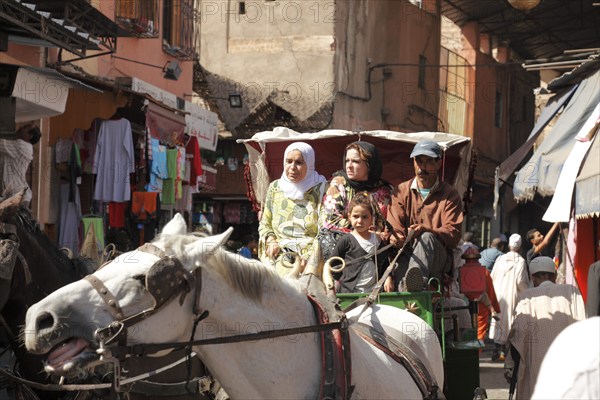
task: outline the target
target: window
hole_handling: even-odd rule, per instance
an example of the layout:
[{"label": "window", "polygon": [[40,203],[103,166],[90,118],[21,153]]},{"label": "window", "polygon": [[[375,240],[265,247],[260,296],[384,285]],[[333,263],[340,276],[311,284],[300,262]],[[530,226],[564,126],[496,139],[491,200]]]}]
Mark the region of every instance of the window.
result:
[{"label": "window", "polygon": [[197,57],[194,47],[194,13],[193,0],[164,0],[163,5],[163,50],[169,54],[180,59],[193,59]]},{"label": "window", "polygon": [[158,37],[159,25],[158,0],[116,0],[115,5],[115,22],[123,28],[138,37],[154,38]]},{"label": "window", "polygon": [[503,124],[503,97],[501,92],[497,90],[496,89],[495,100],[495,127],[500,128],[502,128]]},{"label": "window", "polygon": [[466,128],[467,97],[466,72],[468,65],[465,59],[457,54],[447,49],[442,47],[440,55],[440,75],[439,77],[440,93],[438,130],[459,135],[464,135]]},{"label": "window", "polygon": [[239,14],[242,15],[246,14],[246,12],[245,1],[240,1],[238,4]]},{"label": "window", "polygon": [[426,57],[425,57],[421,55],[419,57],[419,68],[418,83],[418,87],[424,89],[426,88],[426,67],[427,61]]}]

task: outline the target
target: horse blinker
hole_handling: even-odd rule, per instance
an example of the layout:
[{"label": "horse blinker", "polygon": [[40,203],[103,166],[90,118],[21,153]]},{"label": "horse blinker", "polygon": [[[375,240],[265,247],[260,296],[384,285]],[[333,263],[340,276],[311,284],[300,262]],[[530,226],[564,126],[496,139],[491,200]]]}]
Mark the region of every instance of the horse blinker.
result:
[{"label": "horse blinker", "polygon": [[181,262],[177,258],[171,257],[163,257],[153,265],[148,271],[146,275],[146,288],[150,294],[155,298],[155,309],[159,308],[179,293],[183,293],[179,301],[182,303],[185,296],[191,289],[191,285],[193,278],[191,274],[186,270]]}]

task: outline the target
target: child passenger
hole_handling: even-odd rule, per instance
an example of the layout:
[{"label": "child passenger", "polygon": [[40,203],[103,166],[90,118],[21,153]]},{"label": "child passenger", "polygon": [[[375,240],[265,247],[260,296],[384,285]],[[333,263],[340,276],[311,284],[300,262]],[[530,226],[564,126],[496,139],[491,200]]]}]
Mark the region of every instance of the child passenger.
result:
[{"label": "child passenger", "polygon": [[[389,264],[387,250],[381,251],[375,258],[376,251],[386,245],[372,230],[375,225],[374,217],[376,204],[367,192],[359,192],[354,195],[349,204],[347,214],[353,230],[340,237],[333,251],[332,256],[338,256],[345,260],[346,266],[341,273],[334,274],[334,278],[339,281],[339,293],[360,293],[371,292],[379,279]],[[392,277],[388,277],[384,285],[384,291],[393,291]]]}]

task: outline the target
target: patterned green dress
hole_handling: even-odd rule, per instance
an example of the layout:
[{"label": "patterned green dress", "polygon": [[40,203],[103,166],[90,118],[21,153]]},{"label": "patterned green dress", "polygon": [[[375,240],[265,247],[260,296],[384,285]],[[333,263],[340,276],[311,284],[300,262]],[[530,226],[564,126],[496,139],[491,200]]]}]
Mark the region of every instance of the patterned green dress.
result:
[{"label": "patterned green dress", "polygon": [[[307,258],[318,232],[318,210],[325,187],[325,183],[318,184],[311,188],[304,194],[304,198],[300,200],[287,199],[279,187],[279,180],[275,180],[270,184],[259,226],[259,258],[266,265],[272,265],[281,276],[287,275],[291,270],[282,265],[282,254],[287,251],[291,251],[301,255],[302,257]],[[275,236],[282,250],[275,260],[271,260],[266,254],[266,241],[269,236]]]}]

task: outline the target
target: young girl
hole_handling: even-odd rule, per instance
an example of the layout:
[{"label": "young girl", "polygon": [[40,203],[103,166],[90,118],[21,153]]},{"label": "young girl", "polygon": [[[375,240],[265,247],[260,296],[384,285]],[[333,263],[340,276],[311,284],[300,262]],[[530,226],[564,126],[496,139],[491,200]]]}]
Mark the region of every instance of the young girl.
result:
[{"label": "young girl", "polygon": [[[348,206],[348,218],[353,230],[340,238],[334,248],[332,256],[338,256],[345,260],[346,266],[341,273],[334,274],[334,278],[339,280],[339,293],[360,293],[371,292],[379,279],[389,264],[387,249],[375,256],[375,251],[385,246],[376,234],[371,231],[376,222],[374,218],[376,205],[367,192],[361,192],[354,195]],[[392,278],[388,277],[384,286],[385,291],[393,290]]]}]

